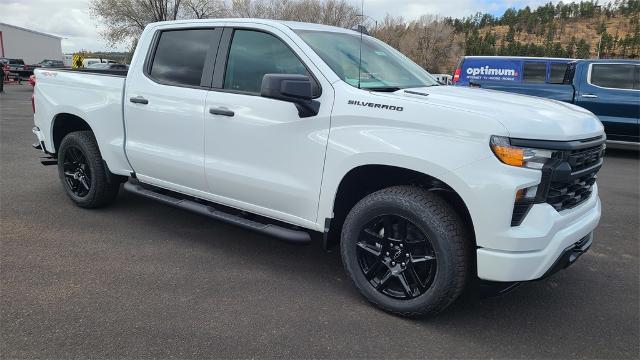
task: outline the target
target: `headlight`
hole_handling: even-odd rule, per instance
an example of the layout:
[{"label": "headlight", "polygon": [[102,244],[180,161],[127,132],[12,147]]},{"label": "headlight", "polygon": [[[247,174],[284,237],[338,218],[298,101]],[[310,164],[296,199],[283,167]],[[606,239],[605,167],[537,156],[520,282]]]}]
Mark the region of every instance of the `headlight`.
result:
[{"label": "headlight", "polygon": [[547,161],[553,157],[555,151],[540,149],[511,146],[509,137],[495,136],[491,137],[490,145],[492,150],[498,159],[502,162],[509,165],[534,169],[541,169]]}]

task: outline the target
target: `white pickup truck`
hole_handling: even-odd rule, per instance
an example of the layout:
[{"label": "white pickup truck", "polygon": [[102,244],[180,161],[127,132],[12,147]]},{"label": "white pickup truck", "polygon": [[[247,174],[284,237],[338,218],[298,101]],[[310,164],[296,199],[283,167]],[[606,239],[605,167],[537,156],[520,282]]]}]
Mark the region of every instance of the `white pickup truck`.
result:
[{"label": "white pickup truck", "polygon": [[438,313],[454,301],[472,280],[479,279],[505,284],[540,279],[574,262],[590,245],[602,212],[595,179],[603,161],[605,136],[601,122],[590,112],[566,103],[481,89],[442,86],[428,73],[382,41],[354,31],[313,24],[250,19],[223,19],[150,23],[141,35],[128,72],[37,69],[34,101],[36,146],[50,157],[42,163],[57,164],[64,189],[75,204],[89,209],[113,202],[123,182],[124,189],[149,198],[296,243],[307,243],[317,235],[327,245],[339,241],[344,267],[363,297],[385,310],[406,316]]}]

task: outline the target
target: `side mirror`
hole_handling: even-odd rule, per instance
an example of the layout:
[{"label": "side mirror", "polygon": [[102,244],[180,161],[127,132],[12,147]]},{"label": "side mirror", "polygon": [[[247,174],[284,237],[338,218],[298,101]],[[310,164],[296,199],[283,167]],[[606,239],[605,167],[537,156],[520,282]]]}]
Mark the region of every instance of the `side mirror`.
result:
[{"label": "side mirror", "polygon": [[318,115],[320,104],[318,101],[313,100],[313,86],[311,81],[308,76],[292,74],[265,74],[262,81],[261,88],[261,96],[267,98],[275,99],[290,102],[295,104],[298,110],[300,117],[308,117]]}]

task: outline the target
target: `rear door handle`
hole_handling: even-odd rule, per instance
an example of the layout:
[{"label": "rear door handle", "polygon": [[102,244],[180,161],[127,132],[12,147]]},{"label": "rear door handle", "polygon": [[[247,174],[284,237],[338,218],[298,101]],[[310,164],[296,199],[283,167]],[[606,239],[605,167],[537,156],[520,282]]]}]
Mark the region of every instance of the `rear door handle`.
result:
[{"label": "rear door handle", "polygon": [[131,97],[130,100],[131,103],[144,104],[148,104],[148,100],[145,98],[141,96],[137,96],[135,97]]},{"label": "rear door handle", "polygon": [[598,96],[593,94],[582,94],[581,97],[588,98],[598,98]]},{"label": "rear door handle", "polygon": [[226,108],[210,108],[209,111],[210,114],[216,115],[220,115],[225,116],[232,117],[234,116],[234,112]]}]

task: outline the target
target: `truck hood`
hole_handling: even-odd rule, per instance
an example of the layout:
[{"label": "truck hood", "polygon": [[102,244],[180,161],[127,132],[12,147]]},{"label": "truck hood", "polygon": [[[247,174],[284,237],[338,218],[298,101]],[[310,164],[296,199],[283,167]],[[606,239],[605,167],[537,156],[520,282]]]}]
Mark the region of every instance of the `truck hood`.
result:
[{"label": "truck hood", "polygon": [[512,138],[521,138],[568,141],[593,137],[604,134],[604,129],[601,123],[593,113],[572,104],[536,97],[485,89],[451,86],[435,86],[422,88],[412,88],[382,95],[419,102],[432,105],[452,108],[476,114],[501,122]]}]

